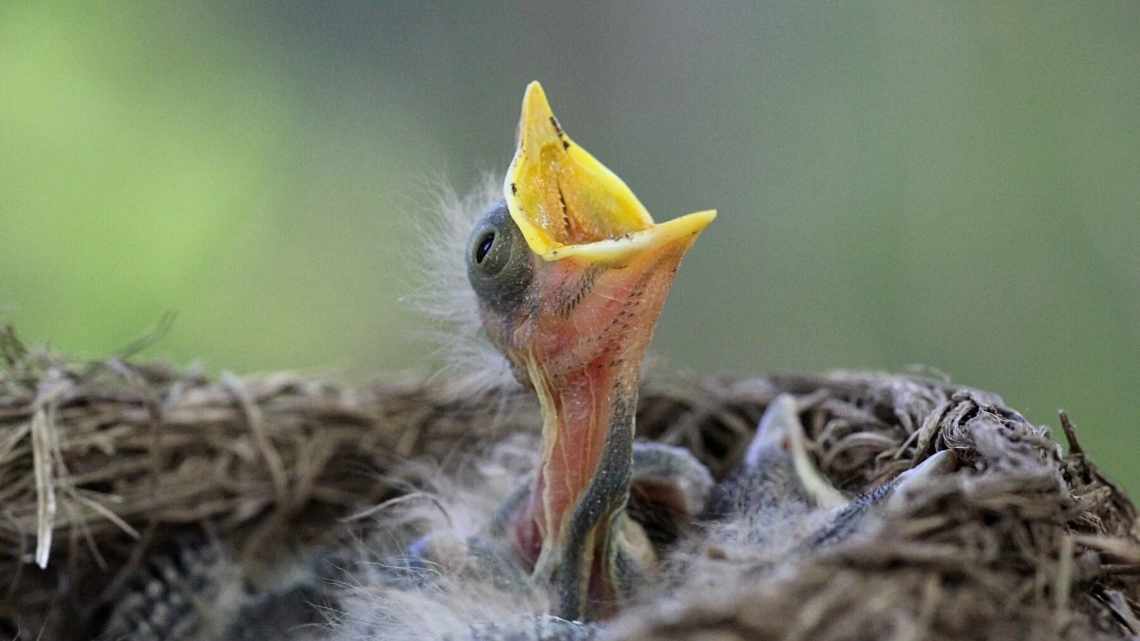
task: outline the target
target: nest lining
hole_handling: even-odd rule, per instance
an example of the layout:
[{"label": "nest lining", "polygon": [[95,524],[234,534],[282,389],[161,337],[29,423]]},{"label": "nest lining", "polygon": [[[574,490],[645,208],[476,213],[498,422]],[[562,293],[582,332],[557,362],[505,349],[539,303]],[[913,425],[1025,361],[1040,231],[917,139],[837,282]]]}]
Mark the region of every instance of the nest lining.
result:
[{"label": "nest lining", "polygon": [[[992,394],[927,378],[858,372],[746,378],[694,378],[657,372],[643,385],[638,415],[638,436],[687,447],[721,479],[737,464],[766,405],[782,392],[797,395],[814,461],[836,487],[851,494],[873,488],[942,449],[952,449],[966,469],[912,491],[890,510],[872,535],[806,558],[789,571],[754,581],[731,580],[635,607],[613,622],[609,635],[621,639],[1121,639],[1140,634],[1140,537],[1132,501],[1089,462],[1065,418],[1070,447],[1067,457],[1042,427],[1034,426]],[[284,538],[304,546],[346,515],[397,495],[401,483],[385,474],[410,457],[446,460],[467,448],[539,425],[537,408],[526,392],[511,388],[457,400],[444,382],[347,386],[287,373],[216,378],[158,363],[134,363],[124,358],[84,363],[25,350],[7,333],[0,342],[0,353],[7,362],[0,379],[0,577],[8,577],[0,612],[0,634],[13,638],[87,639],[96,636],[119,589],[149,556],[182,532],[204,528],[239,549],[255,551]]]}]

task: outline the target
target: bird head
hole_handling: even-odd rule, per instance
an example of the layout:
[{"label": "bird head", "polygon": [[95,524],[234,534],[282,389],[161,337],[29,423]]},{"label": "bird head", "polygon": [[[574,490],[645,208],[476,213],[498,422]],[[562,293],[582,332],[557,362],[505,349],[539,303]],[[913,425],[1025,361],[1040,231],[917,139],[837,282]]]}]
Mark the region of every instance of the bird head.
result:
[{"label": "bird head", "polygon": [[549,573],[560,586],[564,614],[577,618],[588,608],[588,601],[613,595],[612,575],[619,553],[616,541],[630,539],[613,526],[628,497],[635,412],[641,362],[678,267],[695,240],[716,216],[714,211],[702,211],[657,224],[627,185],[567,135],[552,112],[541,86],[535,82],[526,87],[515,154],[504,181],[502,201],[492,207],[475,226],[467,247],[468,278],[478,298],[482,325],[495,346],[506,356],[519,381],[535,390],[544,416],[541,461],[528,504],[514,521],[515,544],[521,555],[535,565],[535,573]]}]

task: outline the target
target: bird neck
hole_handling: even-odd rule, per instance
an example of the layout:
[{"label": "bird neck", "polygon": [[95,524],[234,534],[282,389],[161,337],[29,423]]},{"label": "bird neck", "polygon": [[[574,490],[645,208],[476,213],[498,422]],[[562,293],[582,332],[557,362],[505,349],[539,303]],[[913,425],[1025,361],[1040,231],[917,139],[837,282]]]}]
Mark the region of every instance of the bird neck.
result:
[{"label": "bird neck", "polygon": [[614,535],[629,495],[638,383],[638,367],[615,366],[611,363],[598,363],[553,377],[531,360],[530,374],[539,398],[543,416],[542,460],[521,525],[519,540],[525,555],[533,559],[535,575],[554,580],[560,602],[558,616],[574,619],[590,618],[590,614],[609,609],[598,604],[612,601],[615,595]]}]

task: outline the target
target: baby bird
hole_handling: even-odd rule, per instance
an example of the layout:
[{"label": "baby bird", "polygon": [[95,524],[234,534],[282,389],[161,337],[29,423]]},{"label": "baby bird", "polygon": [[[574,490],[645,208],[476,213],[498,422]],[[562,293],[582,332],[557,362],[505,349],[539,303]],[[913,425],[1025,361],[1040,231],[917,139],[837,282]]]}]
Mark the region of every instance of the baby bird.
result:
[{"label": "baby bird", "polygon": [[908,484],[921,482],[929,477],[949,473],[956,466],[950,451],[942,451],[890,481],[854,498],[843,496],[815,467],[807,454],[807,438],[799,417],[801,409],[793,396],[783,393],[768,405],[742,463],[733,475],[715,488],[708,511],[701,520],[705,525],[699,544],[714,552],[712,557],[733,561],[735,570],[753,574],[767,570],[781,562],[812,553],[826,546],[839,544],[866,528],[875,508],[894,496],[906,493]]},{"label": "baby bird", "polygon": [[[634,426],[641,362],[678,266],[696,238],[716,216],[708,210],[656,225],[629,187],[567,136],[552,112],[539,83],[529,85],[524,98],[516,152],[504,182],[504,201],[494,206],[474,228],[467,253],[468,273],[487,335],[508,360],[518,380],[536,392],[543,414],[541,461],[526,493],[503,517],[503,531],[512,550],[537,581],[551,583],[556,593],[556,614],[567,619],[596,619],[611,613],[639,577],[652,571],[655,554],[642,528],[625,514],[630,488],[642,471],[656,482],[709,483],[706,473],[680,449],[656,449],[642,457],[643,469],[634,469]],[[691,473],[663,478],[655,472],[670,465]]]}]

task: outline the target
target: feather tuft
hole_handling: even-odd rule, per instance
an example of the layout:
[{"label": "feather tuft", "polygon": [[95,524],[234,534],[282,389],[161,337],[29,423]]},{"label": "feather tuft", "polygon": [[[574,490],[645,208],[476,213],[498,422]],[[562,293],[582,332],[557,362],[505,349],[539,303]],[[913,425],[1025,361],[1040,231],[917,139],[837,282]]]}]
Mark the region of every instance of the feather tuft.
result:
[{"label": "feather tuft", "polygon": [[533,435],[518,434],[494,446],[487,454],[464,457],[453,470],[441,470],[439,465],[419,461],[408,463],[398,476],[409,481],[416,491],[408,500],[394,501],[369,511],[382,525],[379,531],[360,541],[339,601],[339,611],[332,615],[335,641],[360,641],[376,639],[446,641],[497,638],[489,632],[498,626],[515,622],[524,627],[545,619],[552,606],[547,586],[535,584],[506,548],[489,536],[500,507],[531,473],[537,442]]},{"label": "feather tuft", "polygon": [[501,180],[487,173],[469,194],[461,196],[451,187],[436,188],[431,211],[415,220],[417,238],[422,239],[416,255],[407,264],[418,265],[410,293],[403,298],[404,302],[429,319],[428,326],[419,331],[421,335],[436,346],[434,355],[441,364],[433,379],[447,381],[446,390],[458,399],[486,395],[493,390],[511,391],[518,387],[509,363],[487,340],[479,314],[478,300],[467,279],[466,250],[469,235],[481,216],[502,199]]}]

